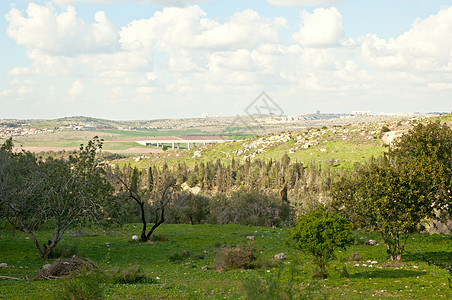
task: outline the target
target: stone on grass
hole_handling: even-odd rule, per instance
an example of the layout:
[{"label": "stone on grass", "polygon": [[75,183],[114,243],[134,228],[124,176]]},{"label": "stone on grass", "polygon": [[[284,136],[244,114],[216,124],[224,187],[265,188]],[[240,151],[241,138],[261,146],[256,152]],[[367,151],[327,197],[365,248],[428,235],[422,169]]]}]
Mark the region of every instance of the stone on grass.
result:
[{"label": "stone on grass", "polygon": [[284,260],[286,257],[287,256],[283,253],[278,253],[280,254],[275,254],[274,257],[276,260]]}]

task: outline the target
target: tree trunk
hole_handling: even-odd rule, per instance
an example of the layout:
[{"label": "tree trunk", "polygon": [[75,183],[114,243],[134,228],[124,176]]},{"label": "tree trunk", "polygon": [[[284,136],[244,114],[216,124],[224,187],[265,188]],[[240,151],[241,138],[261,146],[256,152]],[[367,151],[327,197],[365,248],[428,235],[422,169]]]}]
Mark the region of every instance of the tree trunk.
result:
[{"label": "tree trunk", "polygon": [[147,224],[145,216],[145,212],[144,203],[142,202],[138,204],[140,204],[141,214],[142,223],[143,225],[141,235],[141,241],[144,242],[148,241],[149,239],[146,234],[147,226]]},{"label": "tree trunk", "polygon": [[156,228],[161,225],[164,221],[164,215],[165,207],[163,206],[162,205],[161,212],[160,220],[156,221],[156,222],[152,227],[147,235],[147,239],[148,241],[151,237]]}]

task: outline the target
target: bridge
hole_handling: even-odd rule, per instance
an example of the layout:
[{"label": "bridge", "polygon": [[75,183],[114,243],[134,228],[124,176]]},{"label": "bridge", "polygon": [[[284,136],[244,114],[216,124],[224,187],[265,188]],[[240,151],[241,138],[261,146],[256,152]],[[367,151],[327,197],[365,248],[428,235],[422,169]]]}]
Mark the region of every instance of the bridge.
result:
[{"label": "bridge", "polygon": [[186,144],[187,146],[186,148],[190,150],[190,147],[194,147],[202,145],[229,142],[233,141],[234,140],[216,139],[203,139],[197,140],[195,139],[191,140],[185,139],[169,140],[159,139],[161,140],[154,139],[156,140],[147,140],[135,141],[138,143],[145,146],[153,146],[162,147],[167,144],[170,145],[172,149],[180,149],[180,145],[183,144],[182,145]]}]

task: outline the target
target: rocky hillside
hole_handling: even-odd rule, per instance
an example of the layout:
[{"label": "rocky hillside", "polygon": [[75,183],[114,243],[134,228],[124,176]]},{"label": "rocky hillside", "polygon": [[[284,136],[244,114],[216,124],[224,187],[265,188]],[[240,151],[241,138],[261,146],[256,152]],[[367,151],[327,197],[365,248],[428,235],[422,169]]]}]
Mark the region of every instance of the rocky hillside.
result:
[{"label": "rocky hillside", "polygon": [[[415,117],[400,120],[371,122],[341,126],[337,125],[329,127],[313,128],[297,131],[284,132],[257,137],[240,141],[215,144],[200,147],[190,150],[169,150],[163,153],[132,159],[123,159],[117,163],[127,162],[140,167],[145,167],[151,164],[160,164],[165,162],[170,165],[176,164],[182,160],[189,164],[198,161],[206,161],[214,159],[220,159],[226,163],[230,162],[232,158],[241,160],[250,159],[260,159],[264,160],[281,158],[284,153],[288,154],[292,161],[298,161],[307,164],[312,162],[329,164],[341,168],[348,168],[361,161],[378,156],[385,152],[393,141],[419,122],[434,121],[440,118]],[[452,122],[451,114],[441,118],[440,121]]]}]

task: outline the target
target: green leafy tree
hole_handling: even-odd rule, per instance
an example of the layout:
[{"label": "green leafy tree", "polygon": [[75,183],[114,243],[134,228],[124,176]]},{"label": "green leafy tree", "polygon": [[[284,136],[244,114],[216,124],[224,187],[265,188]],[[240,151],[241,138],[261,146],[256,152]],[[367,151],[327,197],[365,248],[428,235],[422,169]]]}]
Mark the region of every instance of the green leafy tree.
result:
[{"label": "green leafy tree", "polygon": [[424,194],[423,186],[424,186],[423,178],[418,176],[417,171],[412,168],[406,167],[400,169],[390,164],[387,158],[383,157],[378,160],[372,160],[368,164],[358,167],[349,176],[344,176],[333,185],[332,192],[335,206],[345,213],[356,225],[379,233],[387,246],[391,260],[400,260],[405,248],[406,242],[410,234],[417,230],[422,220],[432,212],[431,201]]},{"label": "green leafy tree", "polygon": [[[96,138],[84,147],[80,146],[80,151],[66,160],[60,160],[49,158],[42,160],[27,152],[13,153],[8,145],[2,147],[0,151],[0,215],[17,229],[30,235],[30,237],[42,258],[47,259],[59,242],[67,229],[73,224],[87,220],[97,220],[102,214],[103,208],[107,207],[112,191],[112,186],[106,181],[104,171],[99,165],[96,159],[96,151],[102,147],[102,142]],[[53,226],[53,233],[51,237],[46,243],[40,244],[34,232],[45,226]]]},{"label": "green leafy tree", "polygon": [[326,269],[328,262],[335,258],[335,251],[339,249],[345,249],[345,247],[353,242],[351,234],[351,223],[337,214],[328,212],[324,206],[316,210],[311,212],[299,218],[296,225],[292,230],[290,236],[295,242],[295,247],[312,256],[315,264],[319,267],[320,275],[323,279],[327,277],[327,271]]},{"label": "green leafy tree", "polygon": [[409,172],[414,176],[421,178],[418,189],[422,191],[422,195],[430,200],[432,206],[443,220],[452,217],[452,130],[448,125],[430,122],[426,124],[420,124],[416,126],[394,143],[394,148],[390,151],[389,155],[393,163],[400,169],[410,169],[405,172]]}]

